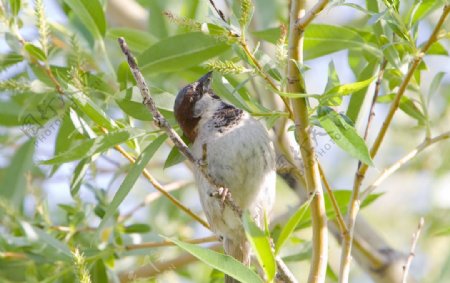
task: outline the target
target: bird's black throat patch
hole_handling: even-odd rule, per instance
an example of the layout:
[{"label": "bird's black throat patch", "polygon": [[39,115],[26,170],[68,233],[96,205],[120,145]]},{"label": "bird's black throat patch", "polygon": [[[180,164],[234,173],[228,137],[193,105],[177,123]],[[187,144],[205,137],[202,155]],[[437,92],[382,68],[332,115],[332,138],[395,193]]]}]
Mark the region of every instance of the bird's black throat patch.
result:
[{"label": "bird's black throat patch", "polygon": [[226,103],[222,103],[221,107],[218,108],[215,112],[213,116],[214,126],[215,128],[219,129],[219,132],[223,132],[226,129],[234,125],[238,124],[241,119],[243,115],[243,110],[237,108],[231,105]]}]

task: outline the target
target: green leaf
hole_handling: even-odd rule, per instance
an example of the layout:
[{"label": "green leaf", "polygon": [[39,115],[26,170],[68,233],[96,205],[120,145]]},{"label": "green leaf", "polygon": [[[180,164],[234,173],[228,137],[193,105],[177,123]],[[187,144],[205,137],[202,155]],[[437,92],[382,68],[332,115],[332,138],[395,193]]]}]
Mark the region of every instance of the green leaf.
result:
[{"label": "green leaf", "polygon": [[117,129],[118,127],[114,121],[110,118],[108,116],[104,111],[87,96],[82,92],[70,86],[69,87],[73,92],[72,96],[70,97],[75,104],[79,107],[82,112],[84,113],[93,121],[99,126],[103,127],[110,131]]},{"label": "green leaf", "polygon": [[23,56],[18,54],[12,53],[8,54],[0,55],[0,60],[2,69],[6,68],[10,66],[20,62],[24,60]]},{"label": "green leaf", "polygon": [[125,227],[124,230],[125,233],[146,233],[150,231],[151,229],[149,225],[141,223],[136,223],[138,224],[132,224]]},{"label": "green leaf", "polygon": [[279,236],[275,246],[275,254],[277,255],[287,240],[291,235],[294,231],[308,210],[312,200],[314,199],[314,197],[310,197],[307,201],[302,204],[297,210],[289,219],[282,229]]},{"label": "green leaf", "polygon": [[446,73],[444,72],[440,72],[436,74],[431,83],[430,86],[428,93],[427,103],[428,105],[433,95],[438,92],[442,80]]},{"label": "green leaf", "polygon": [[21,6],[21,0],[10,0],[9,3],[10,1],[10,6],[11,12],[13,16],[17,16],[20,10]]},{"label": "green leaf", "polygon": [[145,51],[138,57],[138,61],[143,73],[153,73],[174,72],[198,65],[203,62],[225,51],[228,47],[226,44],[204,34],[195,32],[197,33],[188,33],[166,38],[153,45]]},{"label": "green leaf", "polygon": [[68,246],[43,230],[34,226],[27,222],[21,221],[21,225],[24,231],[27,236],[27,238],[34,242],[39,242],[44,243],[56,250],[57,252],[56,256],[60,259],[66,261],[71,261],[72,257],[71,251]]},{"label": "green leaf", "polygon": [[45,54],[41,49],[34,45],[30,43],[25,43],[24,48],[31,57],[37,60],[44,61],[44,63],[47,59]]},{"label": "green leaf", "polygon": [[318,117],[321,125],[326,131],[329,135],[336,143],[339,147],[348,153],[352,156],[360,160],[364,163],[371,166],[374,164],[371,158],[367,147],[364,140],[359,136],[355,128],[351,125],[338,113],[331,108],[324,106],[320,106],[318,110]]},{"label": "green leaf", "polygon": [[174,243],[179,247],[188,252],[206,264],[214,268],[227,274],[243,283],[261,283],[263,282],[259,276],[252,270],[244,265],[240,262],[230,256],[226,255],[198,246],[199,245],[185,243],[174,239],[166,239]]},{"label": "green leaf", "polygon": [[[420,125],[424,125],[426,122],[426,118],[425,116],[412,100],[406,96],[402,96],[400,100],[400,104],[399,107],[404,113],[413,118],[417,120]],[[377,98],[377,102],[382,103],[388,103],[392,102],[396,95],[395,93],[391,93],[391,94],[380,96]]]},{"label": "green leaf", "polygon": [[251,244],[256,254],[258,261],[262,267],[267,277],[267,281],[270,282],[274,279],[276,272],[276,266],[275,257],[273,253],[271,248],[270,239],[254,222],[254,221],[248,212],[245,212],[243,216],[243,222],[247,238]]},{"label": "green leaf", "polygon": [[305,59],[308,60],[346,49],[366,51],[377,57],[381,58],[382,54],[377,48],[365,42],[363,38],[351,29],[343,27],[330,25],[317,24],[308,26],[305,32],[304,51]]},{"label": "green leaf", "polygon": [[443,5],[444,1],[440,0],[419,0],[421,1],[416,1],[417,3],[411,8],[410,19],[410,25],[414,25],[423,18],[430,14],[433,10],[437,9],[440,5]]},{"label": "green leaf", "polygon": [[108,278],[105,265],[102,259],[98,260],[97,260],[91,268],[90,273],[92,282],[108,282]]},{"label": "green leaf", "polygon": [[330,104],[335,105],[334,103],[334,99],[338,98],[338,99],[342,97],[356,92],[367,87],[374,79],[376,77],[371,77],[371,78],[358,82],[348,84],[340,85],[333,87],[327,91],[326,91],[324,95],[321,96],[319,100],[322,105],[326,104]]},{"label": "green leaf", "polygon": [[138,178],[141,174],[147,164],[165,140],[168,137],[164,134],[157,138],[145,148],[136,161],[131,167],[126,176],[115,195],[114,195],[113,199],[106,209],[105,214],[99,226],[99,230],[101,230],[107,222],[114,214],[117,210],[119,206],[131,190]]},{"label": "green leaf", "polygon": [[170,152],[166,160],[164,165],[164,169],[165,169],[180,163],[182,162],[186,159],[184,155],[180,153],[179,149],[177,147],[173,147]]},{"label": "green leaf", "polygon": [[[351,95],[349,104],[347,110],[346,114],[352,121],[356,122],[358,118],[362,106],[365,99],[370,99],[365,95],[364,95],[367,91],[367,87],[355,92]],[[359,72],[359,74],[355,74],[358,80],[364,80],[373,76],[374,76],[377,70],[378,60],[374,59],[369,61],[362,71]]]},{"label": "green leaf", "polygon": [[[333,190],[333,194],[338,204],[338,206],[343,216],[347,213],[348,206],[352,193],[350,190]],[[329,221],[335,219],[336,215],[335,211],[331,202],[329,194],[325,194],[325,200],[326,214]],[[308,227],[311,225],[311,211],[307,210],[305,215],[302,219],[296,229]],[[365,198],[361,205],[361,208],[367,207],[369,205],[379,198],[383,194],[371,194],[366,198]]]},{"label": "green leaf", "polygon": [[25,197],[27,187],[26,182],[26,175],[33,166],[33,158],[35,147],[35,140],[36,139],[32,138],[19,147],[14,155],[11,159],[10,163],[3,175],[4,177],[0,184],[0,196],[6,199],[13,205],[16,207],[22,207],[24,197]]},{"label": "green leaf", "polygon": [[115,41],[120,37],[124,37],[130,49],[135,53],[140,53],[142,52],[157,41],[157,39],[146,31],[128,28],[110,28],[107,32],[107,37],[112,39]]},{"label": "green leaf", "polygon": [[82,141],[74,145],[68,150],[48,160],[42,161],[41,164],[46,165],[51,165],[65,163],[85,158],[88,158],[97,153],[105,151],[117,145],[138,137],[142,136],[146,134],[146,132],[139,129],[131,128],[129,129],[119,130],[105,134],[101,136],[95,138]]},{"label": "green leaf", "polygon": [[72,196],[72,197],[76,196],[81,186],[83,179],[92,160],[89,156],[88,158],[82,159],[77,165],[73,173],[70,185],[70,192]]},{"label": "green leaf", "polygon": [[83,24],[91,33],[95,38],[100,39],[104,37],[106,30],[106,21],[102,5],[100,3],[98,0],[63,0],[73,11],[76,16],[80,19]]},{"label": "green leaf", "polygon": [[252,31],[251,34],[260,39],[276,44],[281,35],[280,28],[278,27],[274,28],[271,28],[263,30],[257,31]]}]

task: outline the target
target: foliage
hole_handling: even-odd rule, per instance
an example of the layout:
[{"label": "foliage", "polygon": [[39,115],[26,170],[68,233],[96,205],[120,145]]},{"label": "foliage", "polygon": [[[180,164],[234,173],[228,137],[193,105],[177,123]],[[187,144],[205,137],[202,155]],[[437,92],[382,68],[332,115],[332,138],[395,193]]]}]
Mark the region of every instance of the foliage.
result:
[{"label": "foliage", "polygon": [[[225,23],[207,1],[138,1],[150,13],[146,30],[114,26],[115,19],[106,14],[107,0],[60,0],[54,5],[49,1],[1,0],[0,5],[1,53],[0,66],[0,166],[0,282],[105,282],[127,277],[125,271],[153,262],[163,262],[186,251],[208,265],[183,266],[167,272],[194,282],[214,282],[217,270],[231,274],[245,282],[258,282],[263,280],[255,271],[220,253],[175,239],[190,239],[206,233],[188,214],[154,191],[152,186],[138,177],[145,168],[158,180],[182,203],[201,215],[195,187],[191,185],[189,167],[183,164],[183,157],[152,122],[116,40],[120,35],[126,39],[147,81],[158,107],[168,121],[176,128],[172,107],[175,95],[183,85],[198,78],[209,70],[215,70],[213,87],[221,97],[265,122],[269,129],[288,118],[291,113],[277,104],[280,99],[307,97],[314,141],[324,136],[330,140],[316,152],[322,160],[333,160],[329,176],[353,176],[338,166],[359,160],[380,170],[385,164],[371,158],[367,142],[361,133],[367,119],[374,86],[380,83],[381,91],[376,103],[377,114],[383,115],[403,79],[407,67],[418,51],[445,4],[444,0],[376,1],[356,4],[332,0],[320,22],[311,24],[305,32],[304,51],[305,63],[295,62],[301,73],[305,75],[308,93],[287,93],[285,71],[287,59],[287,1],[251,0],[226,1]],[[405,148],[413,148],[411,137],[426,136],[448,130],[449,102],[448,70],[434,71],[436,64],[433,60],[448,60],[449,32],[440,34],[413,75],[399,108],[402,112],[393,137],[402,141]],[[282,254],[292,267],[310,257],[311,243],[302,231],[311,227],[309,201],[300,206],[289,197],[288,184],[279,179],[277,197],[296,207],[281,224],[262,231],[247,216],[243,224],[267,281],[275,277],[275,257]],[[430,174],[446,174],[450,167],[442,158],[450,153],[448,146],[441,150],[441,157],[427,157],[427,163],[437,163],[429,169],[425,163],[413,163],[413,170],[427,169]],[[445,217],[430,216],[431,237],[448,236],[449,224]],[[133,248],[136,243],[162,241],[167,237],[179,248]],[[334,194],[342,214],[346,212],[351,192],[337,190]],[[445,277],[449,265],[447,251],[431,270]],[[332,221],[337,215],[326,195],[327,214]],[[362,206],[387,200],[374,193]],[[332,20],[342,13],[351,15],[344,25]],[[328,147],[338,146],[344,153],[338,151],[322,156]],[[387,61],[382,80],[377,82],[379,69]],[[57,16],[49,14],[51,4],[60,9]],[[274,210],[278,213],[286,208],[280,200]],[[430,275],[434,282],[444,282],[444,277]],[[327,276],[332,282],[336,277],[331,267]],[[392,153],[399,146],[394,143],[386,145]],[[308,77],[310,73],[317,74],[324,70],[321,78]],[[383,162],[394,162],[390,156],[381,156]],[[291,130],[285,132],[290,141],[294,140]],[[274,252],[270,246],[270,236],[276,244]],[[412,231],[403,231],[408,239]],[[430,215],[437,207],[429,208]],[[308,275],[295,273],[302,278]]]}]

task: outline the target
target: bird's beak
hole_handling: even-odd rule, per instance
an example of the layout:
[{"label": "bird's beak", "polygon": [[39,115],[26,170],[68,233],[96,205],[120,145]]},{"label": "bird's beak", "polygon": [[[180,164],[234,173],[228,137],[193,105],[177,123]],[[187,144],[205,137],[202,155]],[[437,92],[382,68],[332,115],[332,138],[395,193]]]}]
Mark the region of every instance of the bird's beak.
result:
[{"label": "bird's beak", "polygon": [[212,71],[210,71],[202,77],[197,81],[198,83],[198,87],[199,87],[203,90],[203,94],[204,93],[210,90],[211,83],[212,79]]}]

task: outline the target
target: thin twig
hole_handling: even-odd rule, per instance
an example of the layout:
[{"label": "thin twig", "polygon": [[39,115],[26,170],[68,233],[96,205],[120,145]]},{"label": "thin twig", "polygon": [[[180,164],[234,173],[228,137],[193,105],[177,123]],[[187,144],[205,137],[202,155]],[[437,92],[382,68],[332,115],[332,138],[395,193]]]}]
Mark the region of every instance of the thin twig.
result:
[{"label": "thin twig", "polygon": [[326,6],[328,4],[329,0],[319,0],[311,9],[301,18],[296,22],[296,28],[297,28],[301,31],[303,31],[314,19]]},{"label": "thin twig", "polygon": [[[171,246],[175,246],[175,244],[171,241],[162,241],[160,242],[148,242],[139,244],[127,245],[125,247],[126,250],[133,250],[151,248],[155,248]],[[182,241],[186,243],[197,244],[207,243],[220,241],[218,240],[220,239],[216,236],[208,236],[210,237],[206,237],[188,240],[184,240]]]},{"label": "thin twig", "polygon": [[418,240],[422,229],[424,225],[424,219],[425,218],[421,217],[417,228],[417,231],[413,234],[412,239],[412,243],[409,255],[408,254],[407,260],[404,266],[403,265],[403,270],[402,283],[407,283],[407,279],[409,270],[413,259],[415,255],[415,251]]},{"label": "thin twig", "polygon": [[365,130],[364,135],[364,140],[367,140],[368,135],[371,124],[375,115],[374,109],[381,87],[381,85],[384,74],[387,65],[387,61],[388,60],[384,59],[383,60],[380,67],[375,85],[374,95],[373,96],[370,108],[368,119]]},{"label": "thin twig", "polygon": [[415,157],[421,152],[430,146],[436,143],[450,138],[450,131],[449,131],[430,139],[427,139],[421,143],[421,144],[394,163],[382,172],[371,185],[366,188],[361,194],[361,200],[363,200],[369,195],[387,178],[399,169],[405,164],[409,161]]},{"label": "thin twig", "polygon": [[[376,155],[378,151],[395,114],[399,107],[401,98],[405,92],[408,85],[416,70],[424,56],[431,46],[438,38],[439,32],[450,11],[450,5],[445,5],[442,14],[431,35],[418,54],[414,57],[408,70],[403,80],[400,85],[398,90],[391,105],[388,113],[371,149],[370,153],[372,158]],[[362,164],[357,171],[354,182],[351,200],[349,205],[347,226],[349,231],[349,237],[344,238],[342,249],[339,278],[339,283],[347,283],[349,278],[352,242],[356,217],[359,211],[360,199],[360,188],[363,180],[367,172],[368,168],[368,164]]]},{"label": "thin twig", "polygon": [[[152,202],[161,197],[161,193],[157,192],[152,192],[146,196],[142,202],[137,205],[128,212],[125,214],[120,216],[118,220],[118,222],[123,222],[125,221],[134,215],[138,210],[147,206]],[[192,182],[189,181],[177,181],[172,183],[164,185],[165,191],[169,192],[172,191],[177,190],[186,186]]]},{"label": "thin twig", "polygon": [[[157,127],[158,127],[166,132],[170,139],[180,151],[196,168],[209,183],[213,187],[218,191],[224,186],[216,183],[207,171],[207,166],[203,166],[200,161],[195,158],[187,146],[159,111],[152,97],[151,97],[149,89],[145,80],[129,48],[124,38],[120,37],[118,41],[123,53],[126,57],[131,71],[136,81],[138,87],[143,98],[143,103],[153,115],[153,119]],[[231,208],[234,212],[240,216],[242,212],[236,204],[232,198],[231,194],[229,194],[223,203]]]},{"label": "thin twig", "polygon": [[279,282],[288,283],[297,283],[298,281],[283,261],[278,255],[275,260],[276,260],[277,267],[277,271],[276,278]]},{"label": "thin twig", "polygon": [[[296,137],[300,147],[302,159],[305,165],[305,177],[307,185],[307,190],[309,194],[315,194],[315,198],[311,201],[311,214],[313,235],[312,239],[313,247],[308,283],[317,283],[324,282],[327,265],[328,253],[328,241],[327,220],[325,208],[323,191],[320,179],[320,174],[317,161],[315,155],[315,150],[311,140],[310,131],[311,126],[309,122],[308,103],[306,98],[299,98],[295,99],[291,99],[296,129]],[[304,16],[305,10],[304,5],[306,1],[298,0],[292,0],[290,10],[289,41],[287,75],[287,91],[291,93],[305,93],[302,76],[295,62],[303,63],[303,49],[304,33],[296,27],[296,20]]]},{"label": "thin twig", "polygon": [[348,231],[345,222],[344,218],[340,209],[338,203],[328,182],[325,176],[322,166],[319,163],[319,170],[321,177],[323,183],[325,187],[331,201],[334,210],[336,214],[336,217],[339,229],[343,237],[347,234]]},{"label": "thin twig", "polygon": [[213,8],[217,13],[222,20],[226,23],[227,23],[227,22],[223,13],[220,9],[217,8],[213,0],[209,0],[210,3]]},{"label": "thin twig", "polygon": [[[156,190],[157,190],[167,198],[176,206],[185,212],[195,220],[204,226],[205,228],[210,229],[210,227],[208,223],[199,216],[197,215],[188,208],[186,207],[178,200],[165,190],[163,186],[145,169],[144,169],[142,173],[147,180],[151,183]],[[135,163],[135,159],[126,152],[121,146],[117,145],[114,148],[132,163]]]}]

